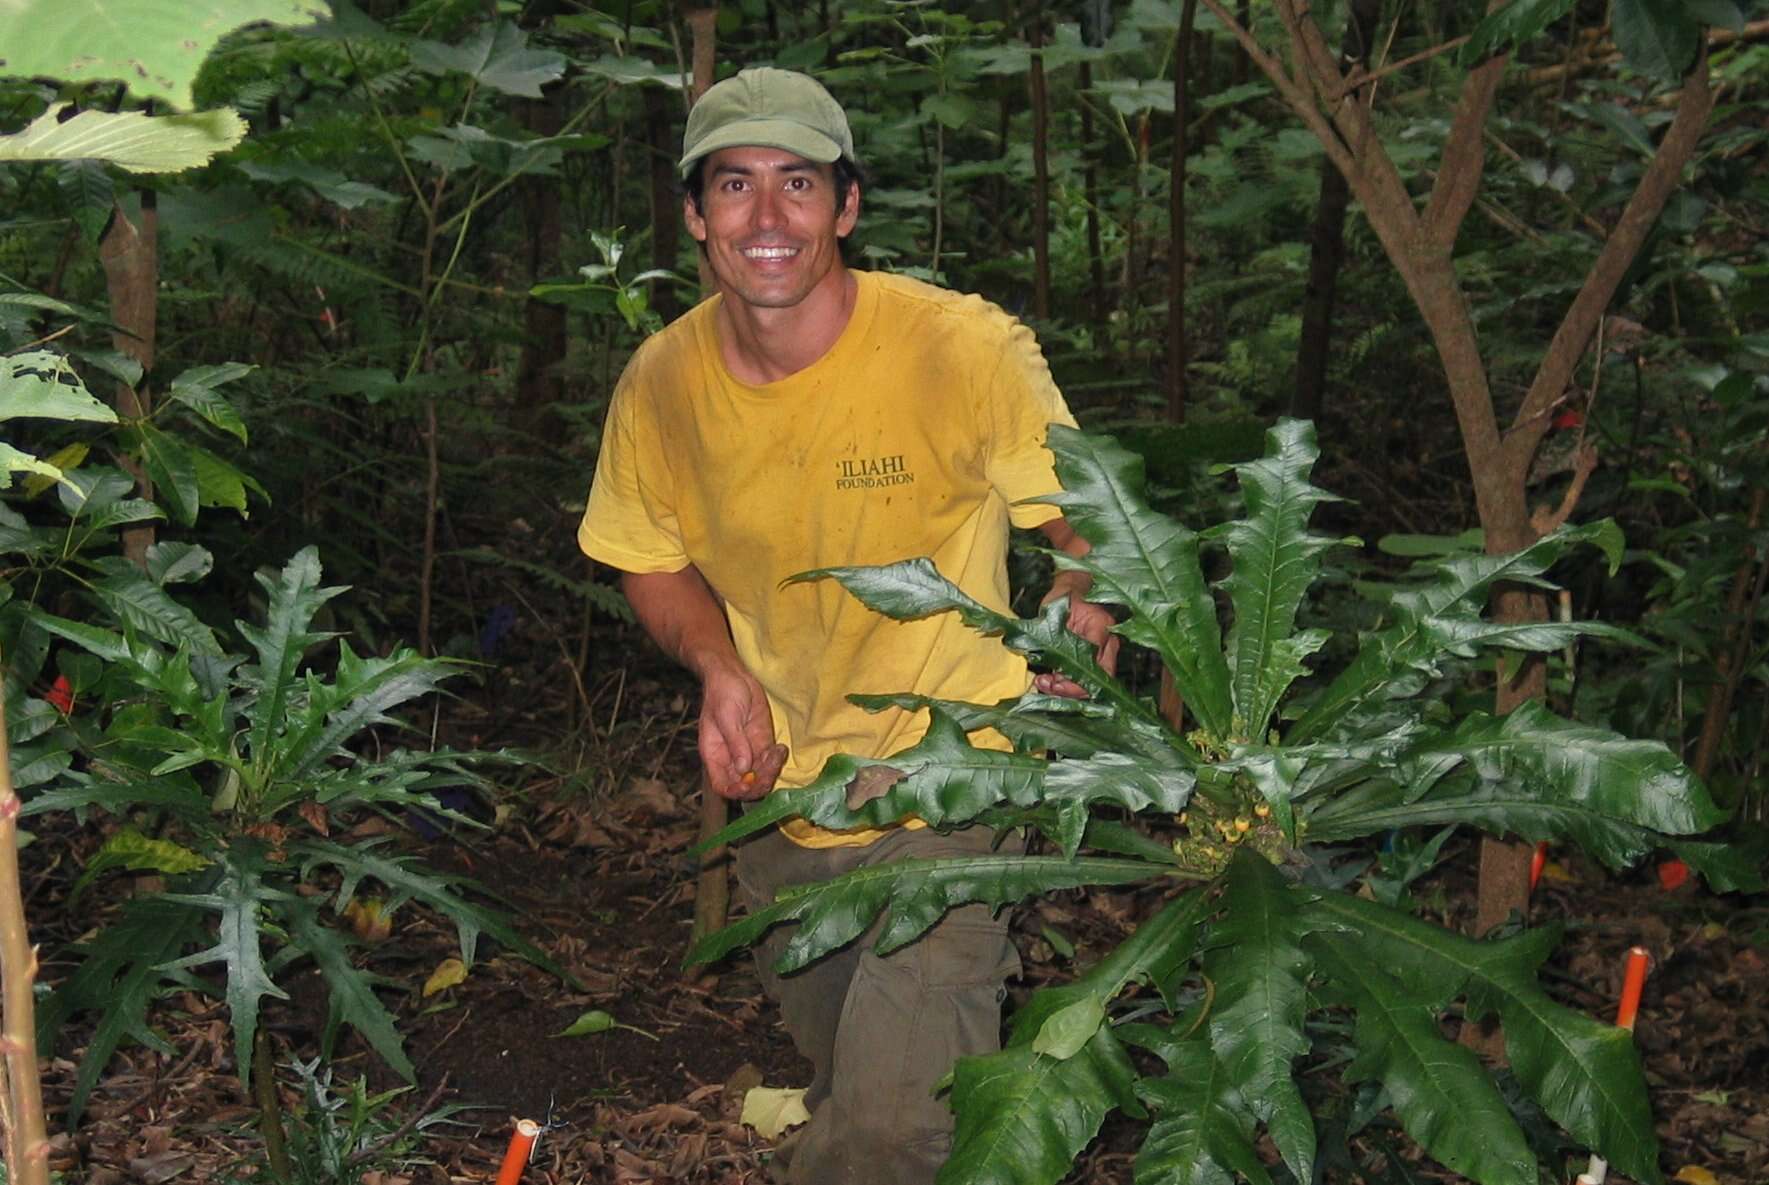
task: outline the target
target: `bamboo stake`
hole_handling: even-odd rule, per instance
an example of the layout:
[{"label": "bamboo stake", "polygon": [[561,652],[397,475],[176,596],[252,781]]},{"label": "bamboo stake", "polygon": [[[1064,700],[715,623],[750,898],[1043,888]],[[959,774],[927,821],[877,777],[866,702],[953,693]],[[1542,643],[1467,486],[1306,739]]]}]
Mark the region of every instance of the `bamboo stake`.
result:
[{"label": "bamboo stake", "polygon": [[542,1130],[542,1126],[533,1119],[517,1119],[494,1185],[517,1185],[525,1168],[530,1162]]},{"label": "bamboo stake", "polygon": [[[1650,960],[1650,953],[1644,947],[1636,946],[1629,949],[1622,991],[1615,1024],[1631,1033],[1634,1028],[1643,987]],[[1590,1158],[1587,1171],[1578,1177],[1575,1185],[1604,1185],[1609,1164],[1602,1158],[1594,1153]]]},{"label": "bamboo stake", "polygon": [[34,1014],[34,983],[38,969],[37,952],[29,942],[19,878],[17,822],[22,805],[12,781],[3,689],[0,693],[0,1048],[4,1048],[5,1090],[0,1094],[5,1106],[5,1155],[8,1180],[19,1185],[47,1185],[49,1180],[47,1140],[38,1067]]}]

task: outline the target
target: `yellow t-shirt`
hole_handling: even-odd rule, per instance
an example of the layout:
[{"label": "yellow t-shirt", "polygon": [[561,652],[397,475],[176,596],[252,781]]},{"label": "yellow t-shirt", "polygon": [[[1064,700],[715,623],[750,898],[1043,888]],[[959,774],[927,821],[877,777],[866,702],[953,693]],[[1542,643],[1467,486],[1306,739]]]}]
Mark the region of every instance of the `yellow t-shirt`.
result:
[{"label": "yellow t-shirt", "polygon": [[[838,752],[883,758],[918,741],[925,730],[925,715],[893,709],[874,715],[846,702],[849,693],[908,693],[989,703],[1027,690],[1025,659],[962,625],[954,613],[899,623],[867,609],[833,580],[782,586],[784,579],[808,569],[930,556],[945,576],[985,605],[1006,612],[1008,525],[1032,527],[1058,516],[1055,507],[1013,503],[1058,489],[1044,437],[1050,421],[1074,424],[1030,330],[989,302],[890,274],[857,272],[858,294],[850,321],[830,351],[809,367],[777,382],[754,387],[733,377],[721,359],[712,297],[640,346],[614,393],[579,541],[589,556],[627,572],[677,571],[692,563],[723,600],[737,653],[768,693],[776,737],[790,750],[780,786],[804,785]],[[794,819],[783,828],[794,841],[813,847],[868,844],[877,831],[830,832]],[[1006,739],[989,732],[977,742],[1006,749]]]}]

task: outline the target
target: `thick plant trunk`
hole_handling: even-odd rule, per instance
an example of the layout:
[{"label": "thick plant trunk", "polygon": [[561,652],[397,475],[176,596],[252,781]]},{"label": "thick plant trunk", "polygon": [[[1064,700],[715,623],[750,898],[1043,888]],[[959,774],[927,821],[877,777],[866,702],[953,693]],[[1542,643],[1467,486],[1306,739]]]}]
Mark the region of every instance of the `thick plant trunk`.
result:
[{"label": "thick plant trunk", "polygon": [[1028,41],[1032,49],[1029,78],[1033,125],[1034,192],[1033,197],[1034,291],[1033,311],[1040,321],[1048,320],[1051,313],[1050,247],[1049,243],[1048,96],[1042,54],[1044,13],[1041,5],[1035,5],[1028,25]]},{"label": "thick plant trunk", "polygon": [[[142,419],[153,407],[145,382],[154,363],[156,340],[158,274],[156,201],[152,190],[141,190],[141,224],[132,222],[120,204],[114,206],[111,221],[100,242],[100,257],[105,272],[112,319],[118,331],[112,335],[114,348],[141,364],[144,377],[134,386],[118,383],[114,397],[117,414],[124,420]],[[127,525],[121,533],[124,556],[145,569],[147,550],[156,539],[152,522]],[[139,497],[152,501],[155,488],[143,468],[127,457],[120,462],[135,478]]]},{"label": "thick plant trunk", "polygon": [[[690,106],[713,84],[716,68],[718,7],[714,5],[689,9],[685,14],[691,33],[691,60],[692,80],[688,98]],[[699,259],[698,271],[699,285],[703,297],[714,292],[715,282],[703,252]],[[722,818],[723,804],[721,799],[719,804]]]}]

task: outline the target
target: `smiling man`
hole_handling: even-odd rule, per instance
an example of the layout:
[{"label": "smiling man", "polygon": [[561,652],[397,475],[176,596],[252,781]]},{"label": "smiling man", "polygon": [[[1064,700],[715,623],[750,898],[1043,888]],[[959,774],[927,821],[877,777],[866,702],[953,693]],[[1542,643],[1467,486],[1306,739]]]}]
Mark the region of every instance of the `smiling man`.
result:
[{"label": "smiling man", "polygon": [[[1028,691],[1079,692],[1052,674],[1030,675],[1023,659],[947,616],[895,623],[867,610],[833,582],[784,583],[806,569],[927,557],[974,598],[1005,612],[1009,526],[1041,529],[1054,546],[1079,556],[1086,548],[1051,507],[1023,501],[1057,489],[1044,433],[1051,422],[1073,423],[1030,330],[990,303],[901,277],[849,269],[840,249],[860,218],[861,181],[846,114],[820,84],[803,75],[760,67],[711,87],[691,111],[684,139],[685,220],[716,278],[719,292],[638,349],[615,390],[579,542],[589,555],[623,571],[623,587],[643,628],[701,681],[698,745],[708,787],[733,800],[808,783],[837,752],[884,758],[916,742],[926,717],[904,711],[865,712],[847,701],[848,694],[904,692],[989,703]],[[786,978],[770,971],[789,933],[773,932],[757,960],[797,1047],[812,1062],[811,1120],[774,1158],[775,1179],[806,1185],[914,1185],[931,1181],[950,1149],[952,1115],[932,1090],[957,1057],[998,1048],[1002,984],[1019,966],[1003,920],[977,905],[954,911],[919,941],[880,959],[867,937]],[[776,890],[899,859],[973,854],[991,845],[982,828],[942,834],[913,824],[884,831],[829,832],[796,820],[738,850],[737,877],[751,905],[771,901]],[[1085,577],[1065,571],[1046,597],[1070,596],[1069,628],[1092,641],[1109,670],[1118,645],[1107,613],[1081,599]],[[976,743],[1007,749],[1004,737],[983,732]]]}]

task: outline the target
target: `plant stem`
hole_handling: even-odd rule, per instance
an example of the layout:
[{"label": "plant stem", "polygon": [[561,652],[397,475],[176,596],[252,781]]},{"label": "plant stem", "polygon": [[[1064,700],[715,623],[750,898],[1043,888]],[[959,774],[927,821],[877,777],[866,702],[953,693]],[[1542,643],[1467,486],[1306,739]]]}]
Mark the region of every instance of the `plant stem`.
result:
[{"label": "plant stem", "polygon": [[0,1021],[0,1046],[4,1047],[6,1124],[5,1145],[8,1180],[23,1185],[48,1185],[48,1149],[37,1060],[34,1012],[34,985],[38,968],[36,952],[29,941],[19,877],[17,820],[22,805],[12,782],[3,690],[0,690],[0,999],[4,1002]]},{"label": "plant stem", "polygon": [[285,1133],[281,1122],[280,1101],[277,1093],[269,1035],[261,1024],[255,1034],[253,1045],[253,1063],[254,1091],[259,1110],[259,1125],[271,1174],[279,1181],[292,1180],[292,1166],[287,1150]]}]

